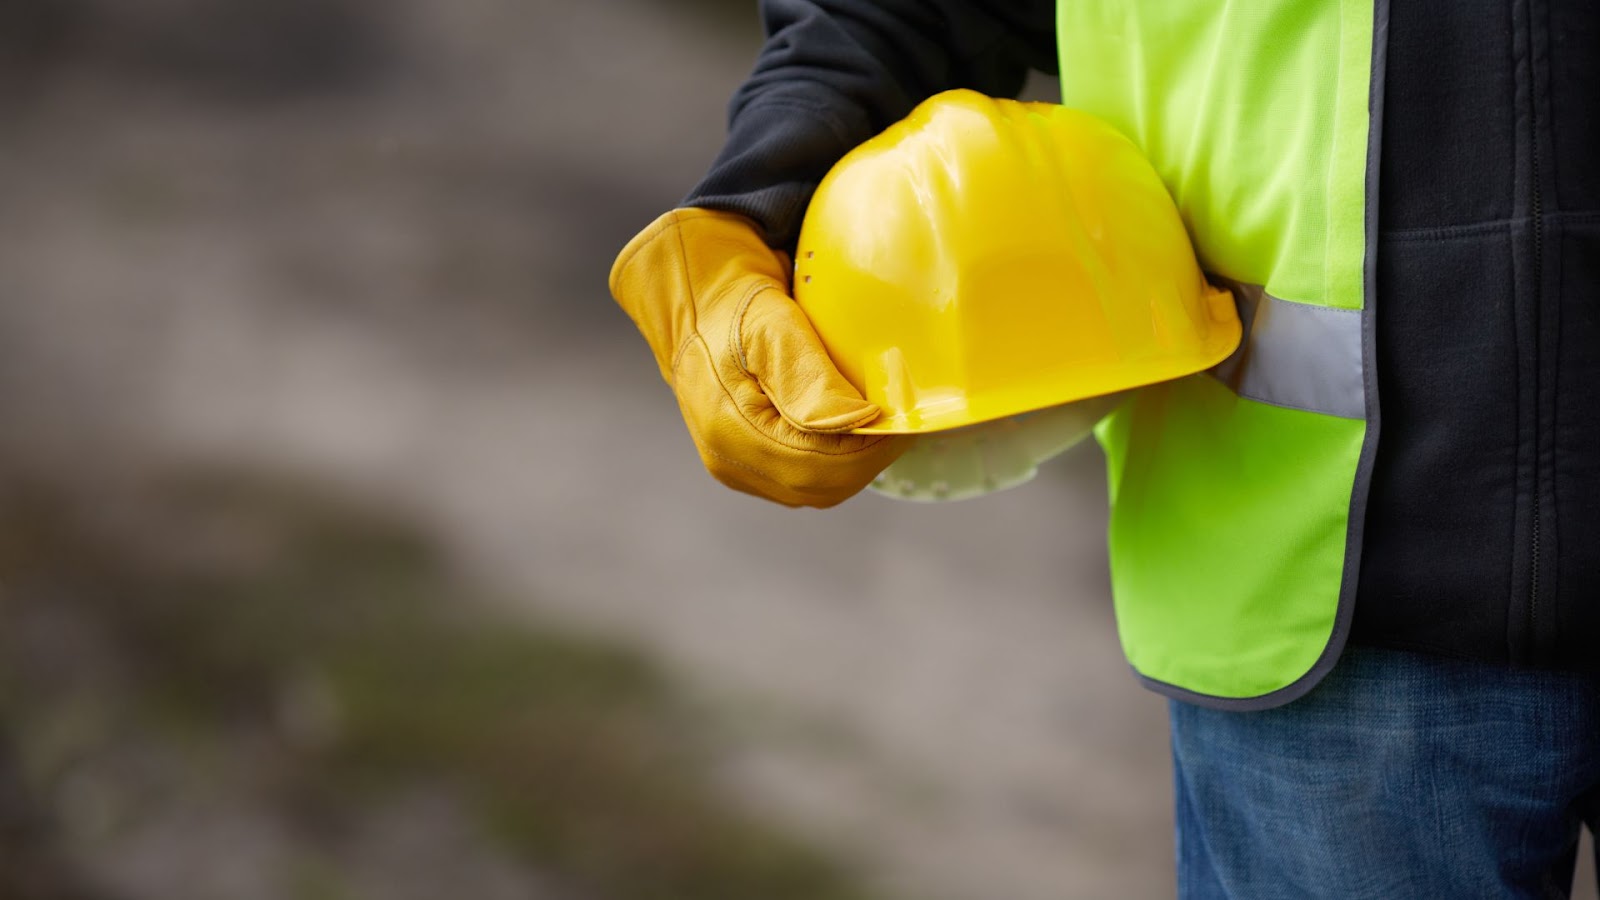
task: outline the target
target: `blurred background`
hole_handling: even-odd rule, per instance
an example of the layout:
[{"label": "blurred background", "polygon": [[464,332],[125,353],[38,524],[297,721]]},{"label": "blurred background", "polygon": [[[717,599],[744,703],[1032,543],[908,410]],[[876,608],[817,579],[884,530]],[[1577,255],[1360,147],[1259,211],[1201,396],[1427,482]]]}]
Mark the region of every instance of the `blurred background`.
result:
[{"label": "blurred background", "polygon": [[1114,640],[1103,549],[1104,484],[1097,450],[1080,446],[1020,490],[948,506],[907,505],[866,494],[828,513],[786,511],[722,489],[704,474],[645,346],[605,293],[605,272],[622,243],[692,186],[720,144],[725,104],[761,40],[752,5],[740,0],[452,0],[6,0],[0,13],[0,491],[0,898],[97,900],[515,898],[526,900],[1041,900],[1172,895],[1165,703],[1135,686]]}]

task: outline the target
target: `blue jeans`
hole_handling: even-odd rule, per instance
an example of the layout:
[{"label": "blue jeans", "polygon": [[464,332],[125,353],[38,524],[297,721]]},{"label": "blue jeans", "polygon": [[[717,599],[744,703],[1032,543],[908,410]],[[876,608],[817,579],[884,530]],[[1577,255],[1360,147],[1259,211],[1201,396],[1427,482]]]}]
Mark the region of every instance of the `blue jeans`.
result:
[{"label": "blue jeans", "polygon": [[1380,898],[1384,900],[1456,900],[1460,898],[1566,898],[1570,891],[1581,824],[1600,821],[1600,678],[1514,670],[1391,651],[1352,647],[1323,683],[1304,698],[1279,709],[1249,713],[1220,712],[1173,701],[1170,714],[1175,772],[1179,896],[1193,900],[1291,900],[1295,898]]}]

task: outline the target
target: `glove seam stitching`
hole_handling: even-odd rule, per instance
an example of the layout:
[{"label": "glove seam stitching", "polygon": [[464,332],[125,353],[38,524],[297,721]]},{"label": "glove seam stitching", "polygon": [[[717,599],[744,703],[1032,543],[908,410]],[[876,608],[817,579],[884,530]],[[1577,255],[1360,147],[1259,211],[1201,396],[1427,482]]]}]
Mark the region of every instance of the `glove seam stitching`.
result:
[{"label": "glove seam stitching", "polygon": [[[736,359],[742,372],[760,385],[760,378],[750,371],[742,335],[742,321],[755,295],[766,286],[758,282],[750,287],[740,301],[730,322],[730,340],[736,351]],[[777,408],[775,401],[773,406]],[[771,396],[767,395],[770,401]]]},{"label": "glove seam stitching", "polygon": [[[673,356],[671,368],[673,378],[672,383],[676,385],[678,367],[691,341],[700,336],[699,327],[699,295],[695,289],[694,280],[689,269],[689,252],[683,238],[683,229],[674,227],[673,232],[679,246],[679,258],[684,260],[683,288],[692,300],[688,305],[691,319],[689,324],[688,333],[681,342]],[[672,225],[678,225],[686,216],[684,210],[675,211]]]}]

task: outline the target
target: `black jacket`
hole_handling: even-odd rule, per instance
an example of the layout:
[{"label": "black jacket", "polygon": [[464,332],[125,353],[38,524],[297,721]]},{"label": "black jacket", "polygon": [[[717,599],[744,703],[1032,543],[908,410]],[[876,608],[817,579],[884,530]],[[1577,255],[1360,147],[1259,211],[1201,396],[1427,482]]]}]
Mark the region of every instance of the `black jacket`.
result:
[{"label": "black jacket", "polygon": [[[1600,4],[1582,0],[1381,0],[1388,19],[1380,166],[1376,295],[1381,433],[1368,504],[1352,641],[1485,661],[1600,670]],[[768,0],[761,5],[769,36],[753,74],[732,100],[729,143],[686,203],[741,212],[760,222],[773,246],[791,246],[814,186],[836,159],[940,90],[967,86],[995,96],[1015,96],[1029,68],[1055,71],[1054,0],[1006,3],[977,0]]]}]

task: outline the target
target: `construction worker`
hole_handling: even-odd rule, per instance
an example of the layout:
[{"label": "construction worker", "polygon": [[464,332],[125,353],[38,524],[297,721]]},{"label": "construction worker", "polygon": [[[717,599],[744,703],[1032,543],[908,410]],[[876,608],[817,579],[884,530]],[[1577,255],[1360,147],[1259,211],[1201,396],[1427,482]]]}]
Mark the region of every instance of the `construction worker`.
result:
[{"label": "construction worker", "polygon": [[1030,68],[1060,73],[1063,103],[1106,120],[1140,148],[1172,195],[1205,272],[1232,292],[1247,331],[1240,351],[1220,368],[1135,391],[1100,427],[1113,498],[1109,537],[1118,628],[1130,662],[1146,685],[1170,697],[1180,894],[1191,898],[1567,896],[1581,824],[1600,821],[1600,344],[1600,7],[1574,0],[1352,0],[979,2],[975,0],[767,0],[761,7],[769,40],[731,106],[729,139],[704,181],[627,247],[612,272],[612,292],[649,340],[709,470],[729,485],[788,505],[831,506],[864,487],[905,448],[896,436],[849,434],[880,414],[837,370],[790,294],[790,258],[811,193],[833,163],[933,94],[955,87],[1014,97]]}]

